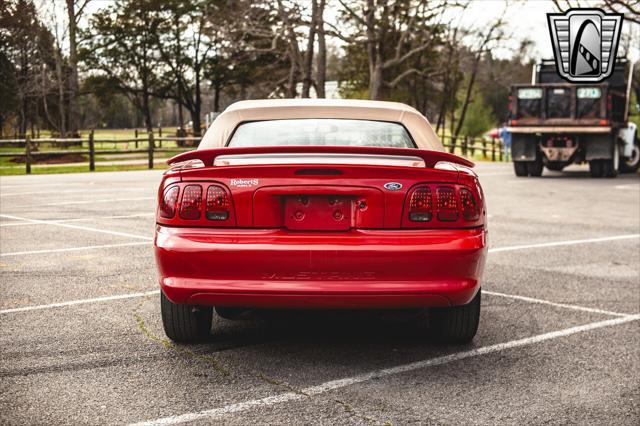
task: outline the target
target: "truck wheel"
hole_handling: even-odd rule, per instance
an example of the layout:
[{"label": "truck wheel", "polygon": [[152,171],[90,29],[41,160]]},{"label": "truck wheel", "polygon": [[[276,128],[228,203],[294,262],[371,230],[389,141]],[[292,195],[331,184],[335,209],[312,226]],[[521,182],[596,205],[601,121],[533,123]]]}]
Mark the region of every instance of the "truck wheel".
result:
[{"label": "truck wheel", "polygon": [[543,169],[543,164],[542,160],[539,159],[534,161],[527,163],[527,169],[530,176],[535,177],[539,177],[542,175]]},{"label": "truck wheel", "polygon": [[616,163],[617,157],[616,159],[604,160],[603,159],[602,164],[603,171],[602,173],[604,177],[611,178],[616,177],[618,174],[618,170],[615,163]]},{"label": "truck wheel", "polygon": [[202,341],[209,336],[211,330],[213,309],[212,307],[184,304],[176,304],[172,302],[161,291],[161,310],[163,326],[166,334],[172,341],[183,343],[192,343]]},{"label": "truck wheel", "polygon": [[430,324],[432,335],[437,339],[444,342],[455,343],[467,343],[471,341],[477,332],[480,317],[481,299],[481,290],[479,290],[473,300],[467,305],[433,309],[430,313]]},{"label": "truck wheel", "polygon": [[522,161],[514,161],[514,169],[516,176],[521,177],[526,177],[528,174],[527,167],[527,163]]},{"label": "truck wheel", "polygon": [[640,164],[640,148],[637,143],[633,147],[631,156],[628,158],[620,158],[620,173],[633,173],[639,170]]},{"label": "truck wheel", "polygon": [[616,142],[614,145],[613,154],[611,159],[603,160],[603,173],[604,177],[610,178],[617,177],[618,173],[620,161],[620,153],[619,146]]},{"label": "truck wheel", "polygon": [[603,176],[603,164],[602,160],[592,160],[590,161],[589,162],[589,166],[590,176],[594,178],[599,178]]}]

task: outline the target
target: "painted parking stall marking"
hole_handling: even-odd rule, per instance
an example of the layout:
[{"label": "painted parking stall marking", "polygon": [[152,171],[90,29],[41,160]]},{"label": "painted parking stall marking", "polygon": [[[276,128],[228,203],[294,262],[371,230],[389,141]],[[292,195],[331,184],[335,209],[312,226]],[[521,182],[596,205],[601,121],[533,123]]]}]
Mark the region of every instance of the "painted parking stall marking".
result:
[{"label": "painted parking stall marking", "polygon": [[160,418],[131,424],[130,426],[144,426],[178,424],[206,419],[214,419],[230,414],[299,400],[360,383],[393,375],[450,363],[466,359],[531,345],[601,328],[614,326],[640,320],[640,315],[629,315],[623,317],[596,322],[507,342],[429,359],[399,366],[323,383],[319,385],[305,388],[298,393],[288,392],[265,398],[250,400],[217,408],[179,415]]},{"label": "painted parking stall marking", "polygon": [[143,242],[135,242],[112,244],[96,245],[75,247],[55,249],[36,250],[12,252],[4,253],[0,253],[0,257],[22,256],[27,255],[35,255],[44,254],[61,253],[79,251],[102,249],[106,249],[122,247],[136,246],[147,245],[147,246],[151,244],[148,240]]},{"label": "painted parking stall marking", "polygon": [[63,227],[73,229],[93,232],[107,234],[117,236],[125,237],[148,240],[153,240],[153,237],[144,236],[116,231],[113,231],[82,226],[59,222],[49,222],[41,220],[31,219],[11,215],[1,214],[0,213],[0,217],[21,221],[25,221],[34,223],[45,224],[53,226]]}]

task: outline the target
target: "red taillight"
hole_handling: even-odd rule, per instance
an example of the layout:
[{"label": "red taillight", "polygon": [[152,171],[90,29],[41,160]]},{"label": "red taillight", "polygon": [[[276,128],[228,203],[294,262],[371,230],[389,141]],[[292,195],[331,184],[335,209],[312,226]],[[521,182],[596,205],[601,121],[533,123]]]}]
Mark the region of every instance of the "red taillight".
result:
[{"label": "red taillight", "polygon": [[432,200],[430,187],[417,187],[412,193],[410,200],[409,213],[409,220],[417,222],[427,222],[431,220],[433,215],[432,210]]},{"label": "red taillight", "polygon": [[198,182],[192,181],[188,182],[171,182],[160,196],[157,219],[158,224],[169,226],[214,227],[227,228],[236,226],[232,194],[222,183]]},{"label": "red taillight", "polygon": [[229,197],[225,189],[218,185],[210,185],[207,190],[206,203],[206,218],[210,220],[223,221],[229,219],[229,208],[230,206]]},{"label": "red taillight", "polygon": [[437,199],[437,216],[438,220],[447,222],[456,221],[458,218],[458,209],[455,190],[453,187],[439,187],[436,189]]},{"label": "red taillight", "polygon": [[460,201],[462,213],[463,218],[468,221],[474,221],[479,219],[480,213],[474,197],[471,191],[465,188],[460,188]]},{"label": "red taillight", "polygon": [[437,227],[477,226],[481,225],[482,199],[478,197],[470,187],[463,185],[449,185],[425,184],[413,188],[408,195],[406,207],[407,213],[403,220],[406,227],[418,228],[425,227]]},{"label": "red taillight", "polygon": [[164,192],[163,198],[160,204],[160,216],[169,219],[174,217],[176,212],[176,205],[178,197],[179,191],[178,187],[174,186]]},{"label": "red taillight", "polygon": [[199,219],[201,214],[202,198],[202,187],[199,185],[187,185],[184,189],[181,202],[180,211],[180,216],[182,219],[193,220]]}]

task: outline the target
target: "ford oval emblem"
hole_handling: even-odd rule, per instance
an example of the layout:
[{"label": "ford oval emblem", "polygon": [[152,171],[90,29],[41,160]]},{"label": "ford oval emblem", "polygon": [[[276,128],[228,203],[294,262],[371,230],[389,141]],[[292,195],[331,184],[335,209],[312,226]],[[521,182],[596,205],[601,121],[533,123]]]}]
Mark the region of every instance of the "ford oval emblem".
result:
[{"label": "ford oval emblem", "polygon": [[404,186],[400,183],[396,182],[389,182],[384,184],[384,188],[388,189],[386,190],[395,191],[399,190]]}]

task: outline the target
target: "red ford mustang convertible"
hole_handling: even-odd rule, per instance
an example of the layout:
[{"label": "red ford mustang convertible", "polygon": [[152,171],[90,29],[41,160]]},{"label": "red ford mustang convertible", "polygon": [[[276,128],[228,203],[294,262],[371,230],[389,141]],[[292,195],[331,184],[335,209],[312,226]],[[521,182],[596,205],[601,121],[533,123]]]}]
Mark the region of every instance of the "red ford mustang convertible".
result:
[{"label": "red ford mustang convertible", "polygon": [[213,307],[223,318],[249,308],[336,309],[382,308],[401,309],[428,308],[430,331],[440,339],[452,342],[469,342],[477,332],[480,309],[480,283],[487,251],[486,211],[483,193],[470,161],[447,153],[424,116],[407,105],[387,102],[334,100],[265,100],[237,102],[220,115],[207,131],[198,149],[173,157],[159,187],[155,251],[160,278],[162,318],[166,334],[176,342],[200,341],[211,333]]}]

